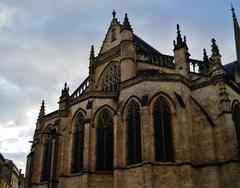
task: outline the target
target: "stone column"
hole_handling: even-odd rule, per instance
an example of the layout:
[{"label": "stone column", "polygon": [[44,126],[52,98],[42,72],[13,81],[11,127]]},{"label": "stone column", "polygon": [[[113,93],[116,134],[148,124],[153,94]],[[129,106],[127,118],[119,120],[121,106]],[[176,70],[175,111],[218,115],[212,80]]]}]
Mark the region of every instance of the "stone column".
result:
[{"label": "stone column", "polygon": [[123,187],[124,183],[124,174],[123,170],[124,164],[124,157],[125,153],[123,149],[124,145],[125,142],[123,141],[124,129],[121,119],[121,115],[115,114],[114,119],[114,186],[115,188],[119,188]]},{"label": "stone column", "polygon": [[152,183],[152,164],[150,164],[151,161],[152,163],[154,159],[154,155],[153,148],[154,150],[153,143],[153,132],[151,128],[150,120],[151,118],[148,106],[146,105],[142,105],[141,116],[141,126],[142,144],[142,159],[144,163],[142,171],[144,180],[144,187],[146,188],[150,188],[153,186]]}]

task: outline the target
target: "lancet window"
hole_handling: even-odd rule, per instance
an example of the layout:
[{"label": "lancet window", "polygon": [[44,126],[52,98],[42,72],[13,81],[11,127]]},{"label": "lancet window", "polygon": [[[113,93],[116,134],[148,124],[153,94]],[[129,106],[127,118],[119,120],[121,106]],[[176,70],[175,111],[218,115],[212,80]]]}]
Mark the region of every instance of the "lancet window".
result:
[{"label": "lancet window", "polygon": [[174,160],[173,155],[173,149],[172,128],[171,111],[167,101],[164,97],[160,96],[155,103],[154,108],[153,114],[154,126],[155,149],[155,157],[156,161],[172,161]]},{"label": "lancet window", "polygon": [[141,126],[140,109],[138,104],[134,101],[132,101],[129,106],[127,118],[127,122],[128,140],[128,164],[134,164],[138,163],[142,161],[142,157],[141,140]]},{"label": "lancet window", "polygon": [[45,136],[45,138],[43,152],[42,175],[42,181],[49,181],[50,179],[51,171],[52,167],[52,163],[53,147],[53,142],[55,138],[56,140],[56,131],[57,130],[53,129],[44,134]]},{"label": "lancet window", "polygon": [[83,160],[84,142],[84,128],[85,118],[83,114],[79,112],[77,120],[75,127],[74,139],[73,146],[73,156],[72,171],[73,173],[77,173],[82,171],[83,167]]},{"label": "lancet window", "polygon": [[97,154],[96,159],[97,157],[96,164],[96,169],[99,171],[109,171],[113,170],[113,121],[111,113],[108,109],[103,109],[100,113],[97,120]]}]

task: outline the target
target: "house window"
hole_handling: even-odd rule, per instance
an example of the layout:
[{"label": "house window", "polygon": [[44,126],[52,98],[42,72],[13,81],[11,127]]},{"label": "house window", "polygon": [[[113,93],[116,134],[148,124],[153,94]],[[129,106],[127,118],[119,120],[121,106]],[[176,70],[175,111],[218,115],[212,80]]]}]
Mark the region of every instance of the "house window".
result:
[{"label": "house window", "polygon": [[53,146],[53,139],[55,139],[56,131],[54,128],[53,130],[51,130],[46,133],[46,137],[44,145],[43,165],[42,172],[42,181],[49,181],[50,179],[51,172],[52,166],[52,162]]},{"label": "house window", "polygon": [[172,161],[174,160],[173,155],[173,147],[172,132],[172,128],[171,113],[169,105],[167,101],[164,97],[160,96],[157,100],[154,106],[153,116],[154,122],[154,126],[155,146],[155,155],[156,161]]},{"label": "house window", "polygon": [[127,119],[127,123],[128,129],[127,127],[128,135],[128,164],[134,164],[138,163],[142,161],[142,157],[141,140],[141,127],[140,110],[139,105],[134,101],[132,101],[129,106]]},{"label": "house window", "polygon": [[113,170],[113,122],[111,112],[107,109],[103,109],[100,113],[97,120],[97,144],[96,169],[99,171],[108,171]]},{"label": "house window", "polygon": [[239,154],[240,152],[240,108],[238,104],[234,106],[233,111],[233,119],[235,127],[236,136],[238,144]]},{"label": "house window", "polygon": [[73,156],[72,171],[73,173],[77,173],[82,171],[83,167],[83,160],[84,142],[84,128],[85,118],[83,114],[81,113],[79,113],[76,124],[75,129],[73,147]]}]

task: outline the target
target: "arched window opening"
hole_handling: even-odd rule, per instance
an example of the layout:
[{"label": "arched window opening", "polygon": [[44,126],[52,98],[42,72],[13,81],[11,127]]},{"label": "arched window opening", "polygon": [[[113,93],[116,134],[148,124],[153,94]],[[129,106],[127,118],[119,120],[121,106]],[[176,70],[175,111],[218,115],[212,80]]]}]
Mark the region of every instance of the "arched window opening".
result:
[{"label": "arched window opening", "polygon": [[107,109],[103,109],[100,113],[97,120],[97,152],[96,169],[100,171],[109,171],[113,170],[113,122],[111,112]]},{"label": "arched window opening", "polygon": [[44,134],[46,135],[43,151],[44,151],[43,160],[42,177],[42,181],[49,181],[50,179],[52,168],[52,163],[53,147],[54,139],[56,139],[56,129],[53,129]]},{"label": "arched window opening", "polygon": [[84,128],[85,118],[83,114],[81,113],[79,113],[75,127],[74,139],[73,146],[73,158],[72,169],[72,173],[77,173],[82,171],[83,167],[83,160],[84,142]]},{"label": "arched window opening", "polygon": [[108,70],[105,76],[104,76],[102,88],[103,91],[115,92],[119,90],[120,78],[120,65],[118,64],[113,64]]},{"label": "arched window opening", "polygon": [[142,157],[141,140],[141,126],[140,109],[138,104],[134,101],[132,101],[129,106],[127,118],[127,122],[128,128],[127,127],[128,135],[128,164],[134,164],[138,163],[142,161]]},{"label": "arched window opening", "polygon": [[236,136],[238,144],[239,154],[240,152],[240,108],[238,104],[234,106],[233,111],[233,119],[235,127]]},{"label": "arched window opening", "polygon": [[155,157],[156,161],[172,161],[174,160],[173,153],[173,147],[172,130],[171,111],[169,105],[167,101],[164,97],[160,96],[157,100],[154,106],[153,117],[154,121],[154,125],[155,145]]}]

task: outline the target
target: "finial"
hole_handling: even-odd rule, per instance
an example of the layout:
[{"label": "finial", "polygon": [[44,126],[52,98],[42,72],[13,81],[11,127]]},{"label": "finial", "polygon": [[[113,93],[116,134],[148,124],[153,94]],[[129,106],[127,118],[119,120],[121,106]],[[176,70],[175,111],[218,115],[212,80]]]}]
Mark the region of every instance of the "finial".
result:
[{"label": "finial", "polygon": [[116,11],[114,9],[112,13],[113,19],[115,19],[116,15]]},{"label": "finial", "polygon": [[235,16],[235,10],[231,1],[231,9],[233,17]]},{"label": "finial", "polygon": [[69,94],[69,87],[67,86],[67,82],[64,83],[64,88],[62,90],[62,96],[68,96]]},{"label": "finial", "polygon": [[125,15],[125,16],[123,24],[123,28],[126,29],[131,30],[132,32],[132,30],[128,17],[126,12]]},{"label": "finial", "polygon": [[43,118],[45,114],[45,101],[43,100],[40,107],[40,110],[38,118],[39,119]]},{"label": "finial", "polygon": [[92,45],[91,48],[90,57],[95,57],[94,52],[94,45]]},{"label": "finial", "polygon": [[187,51],[188,49],[186,42],[186,36],[183,37],[183,40],[182,38],[179,24],[178,23],[176,27],[177,29],[177,34],[176,41],[174,43],[174,50],[181,49],[179,48],[186,47]]},{"label": "finial", "polygon": [[67,82],[65,82],[64,85],[64,89],[63,90],[68,92],[69,91],[69,87],[67,87]]},{"label": "finial", "polygon": [[94,46],[92,45],[91,47],[89,60],[90,66],[90,68],[93,64],[95,56],[94,51]]},{"label": "finial", "polygon": [[184,41],[186,44],[186,36],[184,34]]},{"label": "finial", "polygon": [[203,50],[203,60],[204,62],[208,62],[209,58],[208,60],[208,56],[205,48]]},{"label": "finial", "polygon": [[69,90],[69,87],[67,87],[67,82],[65,82],[64,85],[64,90]]},{"label": "finial", "polygon": [[182,42],[182,40],[180,28],[179,24],[177,24],[177,44],[183,43]]},{"label": "finial", "polygon": [[219,56],[220,55],[218,47],[216,44],[216,42],[215,38],[212,38],[211,43],[212,41],[212,46],[211,44],[212,48],[211,50],[212,52],[212,56]]},{"label": "finial", "polygon": [[42,99],[41,108],[44,108],[45,104],[45,101],[43,100]]}]

